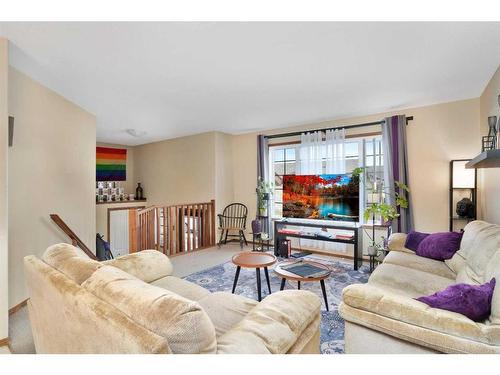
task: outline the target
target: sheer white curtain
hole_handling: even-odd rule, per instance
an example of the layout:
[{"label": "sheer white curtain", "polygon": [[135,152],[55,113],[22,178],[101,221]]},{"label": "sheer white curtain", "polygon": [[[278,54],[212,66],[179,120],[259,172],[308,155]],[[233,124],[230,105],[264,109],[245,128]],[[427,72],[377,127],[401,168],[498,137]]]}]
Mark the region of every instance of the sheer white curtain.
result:
[{"label": "sheer white curtain", "polygon": [[[326,141],[322,140],[322,132],[305,133],[301,135],[301,142],[298,155],[296,174],[302,175],[317,174],[341,174],[346,172],[345,147],[345,129],[339,130],[330,130],[326,131]],[[339,252],[348,252],[345,244],[321,241],[302,239],[299,245],[320,250],[329,250]],[[311,231],[312,228],[302,226],[301,231]],[[323,158],[325,158],[326,166],[325,172],[323,170]]]},{"label": "sheer white curtain", "polygon": [[326,130],[326,139],[325,143],[326,153],[326,174],[341,174],[346,173],[346,161],[345,157],[346,153],[345,146],[345,129],[335,130]]},{"label": "sheer white curtain", "polygon": [[319,174],[323,173],[322,170],[322,146],[323,148],[322,132],[314,132],[312,133],[305,133],[301,134],[301,142],[299,148],[298,159],[296,163],[296,174],[302,175]]}]

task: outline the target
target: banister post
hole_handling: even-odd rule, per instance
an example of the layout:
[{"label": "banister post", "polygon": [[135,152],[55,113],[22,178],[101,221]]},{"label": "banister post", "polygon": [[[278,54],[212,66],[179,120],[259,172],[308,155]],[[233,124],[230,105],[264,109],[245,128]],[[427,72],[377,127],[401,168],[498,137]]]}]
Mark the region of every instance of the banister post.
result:
[{"label": "banister post", "polygon": [[216,221],[215,203],[215,199],[213,199],[211,200],[212,210],[212,215],[211,222],[212,220],[211,236],[212,238],[211,245],[215,245],[216,241]]}]

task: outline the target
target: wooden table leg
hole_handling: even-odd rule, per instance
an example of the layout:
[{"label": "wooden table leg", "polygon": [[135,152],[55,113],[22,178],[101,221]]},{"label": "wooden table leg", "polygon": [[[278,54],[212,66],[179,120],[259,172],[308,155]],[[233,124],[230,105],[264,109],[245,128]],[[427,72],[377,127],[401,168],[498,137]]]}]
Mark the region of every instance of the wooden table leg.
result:
[{"label": "wooden table leg", "polygon": [[327,298],[326,289],[325,285],[324,280],[320,280],[320,283],[323,295],[326,308],[327,311],[329,311],[328,301]]},{"label": "wooden table leg", "polygon": [[272,292],[271,289],[270,280],[269,276],[268,269],[267,267],[264,267],[264,270],[267,283],[269,294],[273,293]]},{"label": "wooden table leg", "polygon": [[237,266],[235,275],[232,291],[233,295],[234,294],[237,283],[238,280],[241,267],[239,266]]},{"label": "wooden table leg", "polygon": [[282,278],[280,289],[280,291],[284,290],[286,279],[284,278]]},{"label": "wooden table leg", "polygon": [[258,296],[258,300],[260,303],[261,299],[261,281],[260,272],[260,268],[256,268],[257,287]]},{"label": "wooden table leg", "polygon": [[302,282],[298,281],[298,290],[302,289],[301,288],[301,283]]}]

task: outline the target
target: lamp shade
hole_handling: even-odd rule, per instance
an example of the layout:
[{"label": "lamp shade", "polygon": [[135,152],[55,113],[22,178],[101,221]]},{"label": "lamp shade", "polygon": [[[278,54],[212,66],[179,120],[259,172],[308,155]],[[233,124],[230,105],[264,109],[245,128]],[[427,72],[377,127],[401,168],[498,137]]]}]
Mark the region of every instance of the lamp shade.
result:
[{"label": "lamp shade", "polygon": [[465,169],[465,165],[468,161],[454,161],[453,163],[452,188],[475,188],[475,169]]}]

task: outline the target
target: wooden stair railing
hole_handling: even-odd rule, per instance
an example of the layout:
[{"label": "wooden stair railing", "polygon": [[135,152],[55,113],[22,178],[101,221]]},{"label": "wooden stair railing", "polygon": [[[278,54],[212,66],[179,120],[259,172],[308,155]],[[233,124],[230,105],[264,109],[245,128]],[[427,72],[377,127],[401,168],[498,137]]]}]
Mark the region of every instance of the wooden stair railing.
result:
[{"label": "wooden stair railing", "polygon": [[178,255],[210,247],[215,246],[216,240],[215,200],[208,202],[181,204],[166,206],[153,206],[137,211],[136,224],[137,227],[136,234],[137,251],[149,249],[155,249],[169,256]]},{"label": "wooden stair railing", "polygon": [[50,214],[50,217],[63,232],[71,239],[73,246],[77,246],[84,251],[86,255],[90,257],[91,259],[98,260],[96,256],[92,252],[83,242],[69,227],[57,214]]}]

